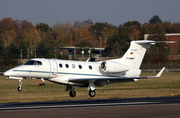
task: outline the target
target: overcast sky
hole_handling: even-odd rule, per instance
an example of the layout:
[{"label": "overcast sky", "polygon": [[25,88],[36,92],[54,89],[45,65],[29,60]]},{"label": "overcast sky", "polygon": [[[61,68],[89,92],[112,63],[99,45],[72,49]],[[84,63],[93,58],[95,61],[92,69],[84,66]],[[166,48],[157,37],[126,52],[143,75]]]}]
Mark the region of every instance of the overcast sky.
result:
[{"label": "overcast sky", "polygon": [[144,22],[148,22],[155,15],[159,15],[160,19],[163,21],[180,22],[180,17],[179,13],[180,9],[180,0],[0,0],[0,21],[4,18],[10,17],[14,20],[26,20],[33,23],[33,25],[42,22],[48,24],[52,26],[59,21],[63,22],[70,21],[74,23],[76,20],[81,22],[88,19],[92,19],[93,23],[98,22],[107,22],[116,26],[124,23],[124,22],[136,20],[143,24]]}]

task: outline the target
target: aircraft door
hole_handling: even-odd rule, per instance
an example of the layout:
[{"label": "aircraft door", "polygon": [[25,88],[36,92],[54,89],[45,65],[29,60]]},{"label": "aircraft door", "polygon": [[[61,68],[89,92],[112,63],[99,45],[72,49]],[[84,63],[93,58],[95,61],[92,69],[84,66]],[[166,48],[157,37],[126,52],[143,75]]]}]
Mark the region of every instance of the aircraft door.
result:
[{"label": "aircraft door", "polygon": [[57,67],[57,65],[56,60],[49,60],[50,66],[50,73],[49,77],[56,77],[57,75],[57,70],[58,72]]}]

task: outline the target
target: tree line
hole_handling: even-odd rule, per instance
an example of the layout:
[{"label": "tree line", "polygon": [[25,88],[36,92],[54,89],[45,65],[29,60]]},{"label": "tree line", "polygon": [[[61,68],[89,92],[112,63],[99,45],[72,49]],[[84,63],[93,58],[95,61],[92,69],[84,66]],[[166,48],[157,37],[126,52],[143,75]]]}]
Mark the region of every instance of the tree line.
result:
[{"label": "tree line", "polygon": [[[105,48],[105,50],[102,54],[102,56],[117,57],[121,57],[129,46],[131,40],[144,40],[144,34],[152,34],[152,40],[166,40],[164,33],[180,33],[180,23],[174,23],[167,21],[162,22],[162,21],[157,14],[150,19],[148,23],[144,23],[142,24],[137,21],[129,21],[119,25],[118,27],[108,23],[99,22],[93,23],[93,21],[89,19],[82,22],[77,21],[73,23],[69,21],[65,22],[60,22],[55,23],[52,27],[45,23],[40,23],[35,26],[30,22],[26,20],[14,20],[11,18],[5,18],[0,21],[0,53],[1,65],[7,65],[11,64],[13,65],[17,64],[22,52],[22,58],[28,58],[28,51],[29,53],[29,58],[33,58],[35,53],[37,58],[54,58],[55,53],[57,54],[57,58],[64,59],[68,59],[68,52],[64,52],[62,56],[61,52],[56,47],[63,46],[90,47],[91,48],[98,47]],[[165,44],[157,44],[156,46],[152,46],[146,55],[144,62],[150,62],[154,63],[159,62],[168,62],[169,47]]]}]

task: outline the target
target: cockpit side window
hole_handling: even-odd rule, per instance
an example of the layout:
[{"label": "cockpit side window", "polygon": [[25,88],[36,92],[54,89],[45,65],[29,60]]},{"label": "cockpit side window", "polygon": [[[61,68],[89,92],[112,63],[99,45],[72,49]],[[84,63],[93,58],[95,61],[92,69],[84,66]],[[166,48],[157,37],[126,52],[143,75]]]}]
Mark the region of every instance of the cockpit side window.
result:
[{"label": "cockpit side window", "polygon": [[30,60],[25,63],[22,65],[34,65],[35,61],[34,60]]},{"label": "cockpit side window", "polygon": [[22,65],[42,65],[42,62],[40,61],[30,60],[25,63]]},{"label": "cockpit side window", "polygon": [[43,64],[39,61],[37,61],[36,60],[35,65],[41,65]]}]

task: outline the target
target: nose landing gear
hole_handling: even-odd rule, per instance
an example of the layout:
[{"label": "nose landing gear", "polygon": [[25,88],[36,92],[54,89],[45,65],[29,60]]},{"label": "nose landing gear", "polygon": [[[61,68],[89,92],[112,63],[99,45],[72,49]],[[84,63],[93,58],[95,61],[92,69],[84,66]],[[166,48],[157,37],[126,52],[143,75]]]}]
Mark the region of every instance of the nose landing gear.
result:
[{"label": "nose landing gear", "polygon": [[22,91],[22,87],[20,85],[17,89],[19,92]]},{"label": "nose landing gear", "polygon": [[23,90],[22,89],[21,84],[22,86],[22,82],[23,81],[19,80],[19,87],[17,89],[19,92]]}]

